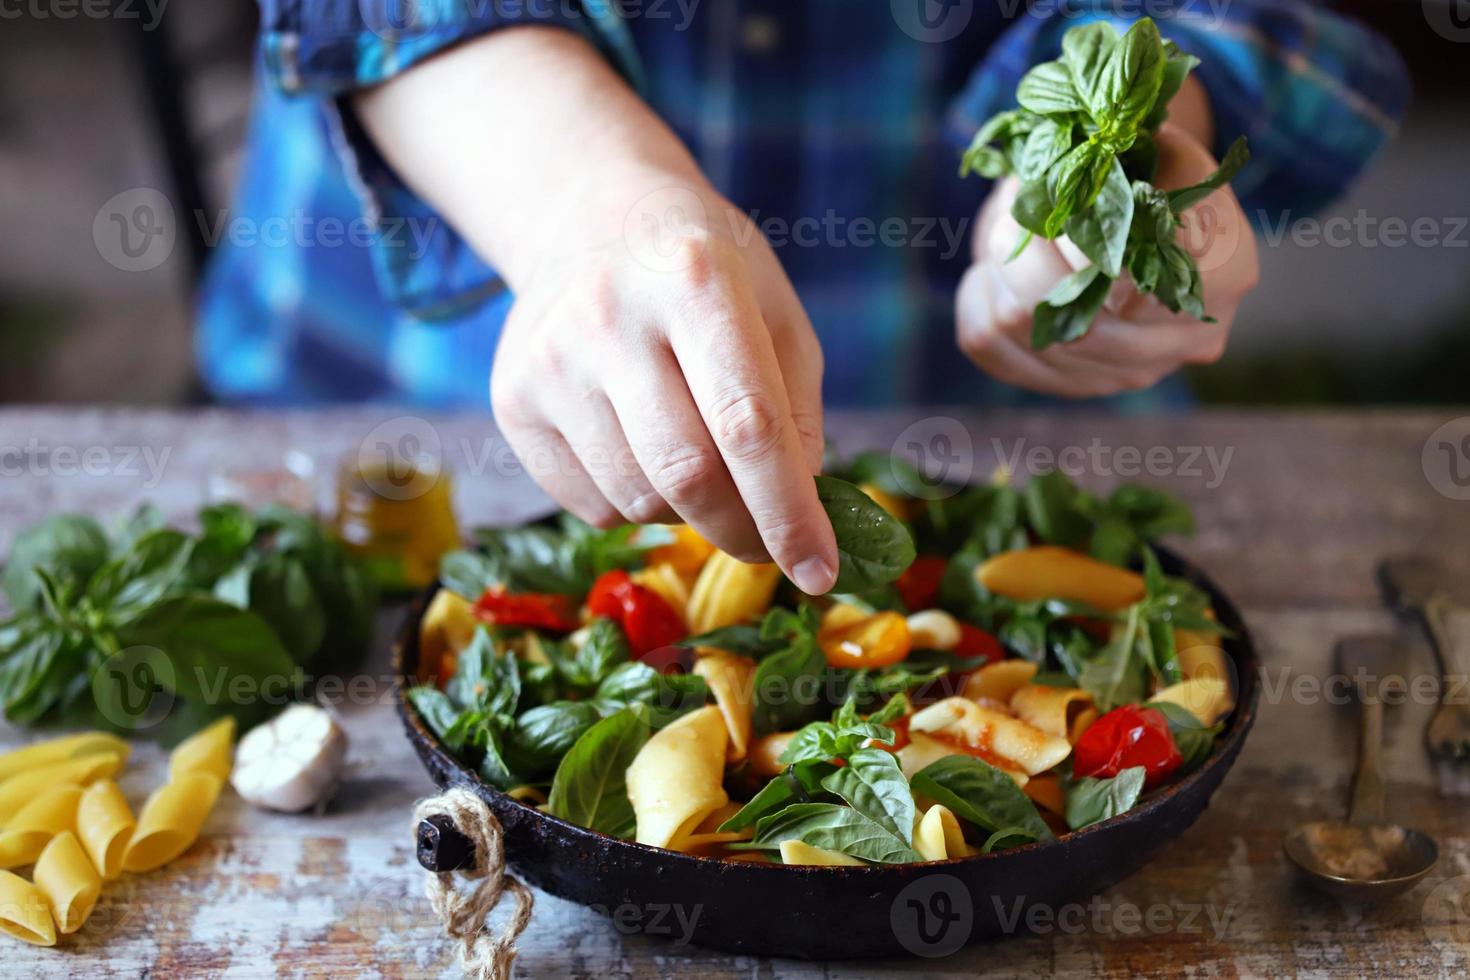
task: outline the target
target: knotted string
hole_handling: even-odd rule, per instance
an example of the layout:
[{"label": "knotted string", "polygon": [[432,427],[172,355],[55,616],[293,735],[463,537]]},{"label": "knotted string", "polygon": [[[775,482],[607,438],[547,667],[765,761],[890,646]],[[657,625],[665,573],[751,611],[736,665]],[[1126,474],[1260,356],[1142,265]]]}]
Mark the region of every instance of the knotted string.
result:
[{"label": "knotted string", "polygon": [[[517,939],[527,926],[535,903],[530,890],[522,883],[505,872],[504,833],[499,822],[482,799],[464,788],[450,788],[438,796],[418,802],[413,817],[413,827],[432,815],[445,815],[475,846],[475,866],[460,871],[468,887],[461,892],[455,872],[433,872],[426,884],[426,894],[447,935],[457,941],[460,964],[465,975],[472,980],[510,980]],[[498,934],[490,929],[488,919],[507,889],[515,896],[518,907]]]}]

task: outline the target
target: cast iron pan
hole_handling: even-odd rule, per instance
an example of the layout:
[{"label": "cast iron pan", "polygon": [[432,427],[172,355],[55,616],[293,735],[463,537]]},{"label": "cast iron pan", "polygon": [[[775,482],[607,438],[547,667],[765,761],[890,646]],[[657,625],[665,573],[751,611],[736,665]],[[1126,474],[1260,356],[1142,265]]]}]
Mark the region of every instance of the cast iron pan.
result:
[{"label": "cast iron pan", "polygon": [[[1257,655],[1239,611],[1199,570],[1172,553],[1158,551],[1165,571],[1190,579],[1207,591],[1220,622],[1233,633],[1223,643],[1235,671],[1237,704],[1211,757],[1198,770],[1147,796],[1126,814],[1063,837],[982,856],[937,862],[865,867],[806,867],[724,861],[681,854],[610,837],[555,818],[491,788],[443,749],[403,696],[417,675],[419,624],[435,587],[413,601],[394,649],[396,702],[410,741],[436,784],[468,786],[487,802],[504,827],[507,855],[516,873],[544,891],[614,916],[620,928],[739,953],[819,959],[946,954],[973,940],[1025,930],[1031,906],[1051,910],[1084,900],[1136,872],[1168,841],[1196,821],[1239,754],[1256,715],[1259,692]],[[453,827],[426,825],[419,827],[419,859],[429,870],[453,870],[473,860]]]}]

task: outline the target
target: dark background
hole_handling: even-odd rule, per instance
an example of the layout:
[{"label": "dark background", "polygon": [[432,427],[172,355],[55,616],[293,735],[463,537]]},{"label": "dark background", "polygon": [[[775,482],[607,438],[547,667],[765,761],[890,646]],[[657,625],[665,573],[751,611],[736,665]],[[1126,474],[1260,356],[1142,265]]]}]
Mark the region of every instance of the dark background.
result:
[{"label": "dark background", "polygon": [[[54,0],[0,1],[0,191],[0,401],[170,404],[200,400],[192,366],[191,292],[196,269],[183,239],[168,262],[151,272],[125,273],[103,261],[92,241],[92,221],[107,198],[132,187],[155,187],[211,210],[226,207],[248,121],[256,6],[249,0],[170,0],[158,29],[145,32],[146,8],[133,0],[141,19],[37,16],[26,12],[33,3],[55,11]],[[1470,0],[1358,1],[1339,5],[1393,38],[1414,72],[1415,98],[1399,138],[1349,197],[1320,217],[1432,219],[1443,241],[1436,246],[1390,245],[1373,233],[1346,245],[1262,242],[1263,283],[1239,315],[1230,352],[1221,364],[1194,372],[1191,379],[1203,401],[1221,403],[1463,403],[1470,389],[1470,121]]]}]

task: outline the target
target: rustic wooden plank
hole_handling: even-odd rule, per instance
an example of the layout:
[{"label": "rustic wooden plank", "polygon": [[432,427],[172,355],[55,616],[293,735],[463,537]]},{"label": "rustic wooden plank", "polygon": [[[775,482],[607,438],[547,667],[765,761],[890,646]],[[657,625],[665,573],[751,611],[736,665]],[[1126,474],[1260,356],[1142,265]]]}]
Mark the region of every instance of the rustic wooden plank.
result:
[{"label": "rustic wooden plank", "polygon": [[[1278,850],[1287,827],[1344,806],[1355,736],[1356,711],[1322,694],[1335,636],[1394,626],[1377,605],[1370,574],[1375,557],[1389,550],[1432,549],[1470,581],[1470,506],[1436,493],[1419,466],[1423,439],[1444,420],[1428,414],[1274,416],[1232,414],[1176,419],[1096,419],[1074,416],[1010,415],[967,420],[980,474],[1017,448],[1082,446],[1207,447],[1233,452],[1220,483],[1182,471],[1148,479],[1183,492],[1197,509],[1202,533],[1185,547],[1243,603],[1263,649],[1265,697],[1258,726],[1211,808],[1145,870],[1091,902],[1065,909],[1041,932],[983,944],[946,959],[821,965],[730,956],[650,937],[622,935],[612,920],[542,894],[517,964],[523,976],[851,977],[952,975],[1462,977],[1470,966],[1470,827],[1463,805],[1439,798],[1418,743],[1427,704],[1391,708],[1387,720],[1391,812],[1440,838],[1443,858],[1430,880],[1402,899],[1373,910],[1344,909],[1294,883]],[[457,969],[421,895],[423,873],[412,860],[408,813],[414,798],[431,790],[387,704],[385,641],[363,672],[372,680],[337,705],[353,742],[354,778],[323,817],[263,815],[226,792],[199,845],[162,871],[115,882],[83,932],[51,951],[5,942],[8,975],[140,976],[450,977]],[[44,513],[68,508],[119,515],[146,497],[185,520],[200,501],[208,472],[223,461],[267,460],[291,447],[307,450],[327,467],[394,413],[374,410],[266,414],[13,410],[0,413],[0,542]],[[542,500],[524,476],[496,471],[494,431],[479,417],[435,417],[433,427],[460,474],[456,500],[465,523],[516,519],[536,511]],[[894,446],[906,424],[891,417],[844,417],[830,423],[843,448]],[[163,753],[141,744],[122,784],[135,805],[163,778]],[[109,453],[105,473],[58,473],[66,447]],[[1105,488],[1116,474],[1095,466],[1084,481]],[[0,742],[17,745],[32,735],[4,727]],[[1416,669],[1427,668],[1427,654],[1418,647]]]}]

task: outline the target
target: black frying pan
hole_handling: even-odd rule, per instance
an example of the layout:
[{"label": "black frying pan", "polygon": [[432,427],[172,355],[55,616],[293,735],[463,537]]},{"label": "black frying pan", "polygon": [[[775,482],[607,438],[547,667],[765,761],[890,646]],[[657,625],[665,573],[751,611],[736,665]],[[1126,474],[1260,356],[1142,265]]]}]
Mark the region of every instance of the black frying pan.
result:
[{"label": "black frying pan", "polygon": [[[692,856],[616,839],[558,819],[489,787],[444,749],[404,699],[404,689],[417,676],[419,626],[434,587],[414,600],[394,648],[395,700],[409,739],[438,786],[465,785],[485,800],[505,828],[507,856],[516,873],[544,891],[616,916],[620,927],[739,953],[826,959],[914,954],[939,956],[973,940],[1025,930],[1029,907],[1050,909],[1083,900],[1136,872],[1167,842],[1196,821],[1238,756],[1256,716],[1259,694],[1257,654],[1239,611],[1202,573],[1179,557],[1159,549],[1165,571],[1191,579],[1208,593],[1218,618],[1233,634],[1223,642],[1236,674],[1237,704],[1211,757],[1191,774],[1145,797],[1128,813],[1063,837],[981,856],[937,862],[859,867],[808,867],[732,862]],[[463,840],[452,829],[420,827],[420,861],[431,870],[451,870],[464,860]]]}]

